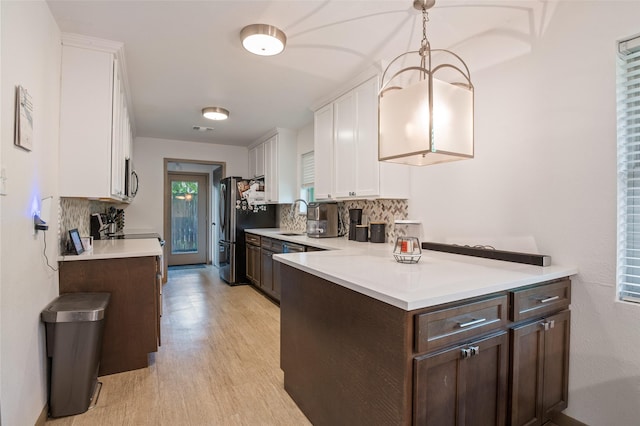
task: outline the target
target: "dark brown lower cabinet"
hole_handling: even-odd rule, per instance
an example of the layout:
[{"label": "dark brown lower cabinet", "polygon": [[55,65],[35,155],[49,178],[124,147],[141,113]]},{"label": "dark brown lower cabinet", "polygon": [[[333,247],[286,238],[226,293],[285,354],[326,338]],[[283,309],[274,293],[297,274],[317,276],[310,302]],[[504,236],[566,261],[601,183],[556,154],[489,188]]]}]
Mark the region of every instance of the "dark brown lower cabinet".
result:
[{"label": "dark brown lower cabinet", "polygon": [[107,292],[111,294],[110,301],[105,313],[105,320],[99,376],[148,367],[148,353],[157,352],[160,341],[160,328],[161,298],[158,273],[161,269],[160,259],[154,256],[121,258],[61,262],[59,272],[59,293],[92,292]]},{"label": "dark brown lower cabinet", "polygon": [[263,248],[261,251],[261,277],[260,286],[267,294],[272,295],[273,291],[273,262],[274,264],[273,256],[274,252]]},{"label": "dark brown lower cabinet", "polygon": [[493,336],[437,353],[420,356],[414,359],[414,425],[448,426],[463,425],[492,426],[505,424],[506,417],[508,380],[508,333],[502,332]]},{"label": "dark brown lower cabinet", "polygon": [[261,281],[261,268],[260,270],[261,262],[261,251],[260,246],[251,244],[247,240],[246,249],[246,275],[250,282],[255,285],[259,286]]},{"label": "dark brown lower cabinet", "polygon": [[510,420],[511,426],[539,426],[551,421],[553,415],[565,409],[568,403],[568,380],[570,325],[570,311],[567,310],[530,323],[511,328],[511,378],[512,382]]}]

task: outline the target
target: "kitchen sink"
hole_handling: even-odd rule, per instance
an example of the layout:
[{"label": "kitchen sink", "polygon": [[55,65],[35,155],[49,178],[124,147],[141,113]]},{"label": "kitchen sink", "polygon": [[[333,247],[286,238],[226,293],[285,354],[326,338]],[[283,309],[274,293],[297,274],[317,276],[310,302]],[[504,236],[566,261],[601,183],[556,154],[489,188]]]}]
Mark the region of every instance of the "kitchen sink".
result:
[{"label": "kitchen sink", "polygon": [[279,235],[288,236],[301,236],[305,235],[304,233],[300,233],[286,232],[282,232],[284,233],[279,233]]}]

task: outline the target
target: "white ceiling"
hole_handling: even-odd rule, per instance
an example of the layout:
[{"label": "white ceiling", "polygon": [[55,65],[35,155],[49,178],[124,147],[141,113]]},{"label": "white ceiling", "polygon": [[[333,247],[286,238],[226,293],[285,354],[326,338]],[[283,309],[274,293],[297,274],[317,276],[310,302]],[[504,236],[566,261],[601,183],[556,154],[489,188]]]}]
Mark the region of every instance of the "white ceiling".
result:
[{"label": "white ceiling", "polygon": [[[130,87],[136,136],[195,141],[246,146],[274,127],[298,128],[312,121],[312,105],[381,60],[388,61],[404,51],[418,49],[421,36],[420,13],[412,7],[412,0],[336,0],[188,1],[184,0],[140,1],[47,0],[61,31],[103,38],[124,43],[127,72]],[[427,32],[433,48],[451,48],[463,56],[473,71],[531,48],[549,14],[547,0],[438,0],[430,15]],[[277,26],[287,34],[287,47],[281,55],[260,58],[243,50],[238,35],[244,26],[253,23],[265,23]],[[220,106],[230,110],[230,118],[222,123],[202,118],[200,111],[205,106]],[[194,125],[214,127],[214,131],[202,132],[191,130]],[[470,47],[480,39],[484,41],[484,49]]]}]

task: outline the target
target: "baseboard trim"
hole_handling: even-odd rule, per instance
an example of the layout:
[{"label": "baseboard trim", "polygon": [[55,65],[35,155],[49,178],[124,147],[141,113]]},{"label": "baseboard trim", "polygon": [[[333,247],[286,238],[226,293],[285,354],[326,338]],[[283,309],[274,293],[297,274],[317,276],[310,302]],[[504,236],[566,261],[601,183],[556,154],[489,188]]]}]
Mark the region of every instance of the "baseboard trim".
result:
[{"label": "baseboard trim", "polygon": [[37,420],[36,421],[34,426],[44,426],[46,421],[48,417],[48,404],[45,404]]},{"label": "baseboard trim", "polygon": [[588,425],[570,417],[563,413],[558,413],[553,416],[553,417],[552,421],[559,426],[588,426]]}]

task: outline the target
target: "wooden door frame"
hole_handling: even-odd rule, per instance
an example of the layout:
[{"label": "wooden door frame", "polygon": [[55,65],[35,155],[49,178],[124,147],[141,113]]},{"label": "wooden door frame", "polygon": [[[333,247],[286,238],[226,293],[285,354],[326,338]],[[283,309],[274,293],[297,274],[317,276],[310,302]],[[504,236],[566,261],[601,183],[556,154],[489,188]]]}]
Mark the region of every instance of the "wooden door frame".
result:
[{"label": "wooden door frame", "polygon": [[[222,170],[222,178],[226,177],[226,162],[216,161],[210,161],[186,159],[174,158],[163,158],[163,209],[164,213],[163,224],[163,230],[165,241],[170,237],[171,200],[168,194],[170,186],[169,179],[169,171],[168,169],[169,163],[185,163],[207,165],[216,166],[220,166]],[[168,276],[168,257],[164,264],[164,271],[165,283]],[[211,207],[211,200],[207,207],[207,213],[210,219],[212,214]],[[208,256],[207,263],[211,262],[210,255],[209,239],[207,245]],[[210,181],[207,190],[209,191],[213,183]],[[209,233],[207,233],[207,238],[209,238]]]}]

